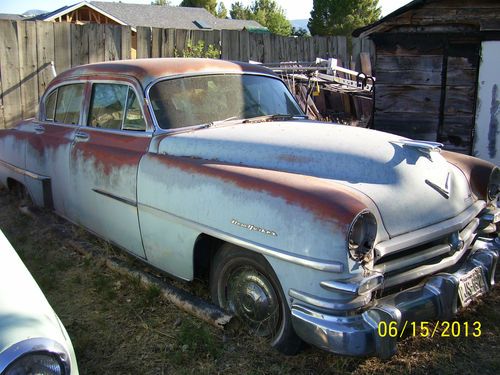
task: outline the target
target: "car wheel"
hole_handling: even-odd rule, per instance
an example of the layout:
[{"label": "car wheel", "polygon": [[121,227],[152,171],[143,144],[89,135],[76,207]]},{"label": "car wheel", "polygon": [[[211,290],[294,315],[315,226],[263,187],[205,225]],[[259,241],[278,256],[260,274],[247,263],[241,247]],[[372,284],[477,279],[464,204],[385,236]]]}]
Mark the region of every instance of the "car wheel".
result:
[{"label": "car wheel", "polygon": [[242,321],[254,335],[269,338],[271,346],[285,354],[295,354],[301,347],[301,340],[295,333],[292,326],[290,310],[285,299],[279,282],[273,270],[264,257],[259,254],[251,252],[230,244],[225,244],[217,252],[212,263],[210,275],[210,288],[213,301],[221,307],[234,314]]}]

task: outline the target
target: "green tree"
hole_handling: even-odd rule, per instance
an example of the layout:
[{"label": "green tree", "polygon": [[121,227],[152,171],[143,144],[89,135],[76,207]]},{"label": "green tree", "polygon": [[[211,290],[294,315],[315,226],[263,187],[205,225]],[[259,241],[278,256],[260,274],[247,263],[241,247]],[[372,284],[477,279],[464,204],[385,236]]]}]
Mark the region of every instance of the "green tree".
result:
[{"label": "green tree", "polygon": [[341,35],[350,36],[353,30],[359,27],[375,22],[380,18],[381,10],[377,0],[313,0],[313,9],[308,23],[308,27],[312,35]]},{"label": "green tree", "polygon": [[236,2],[231,5],[230,14],[231,18],[234,19],[240,19],[242,20],[251,19],[251,12],[249,8],[250,7],[246,7],[240,2]]},{"label": "green tree", "polygon": [[219,18],[227,18],[228,14],[228,13],[227,9],[222,1],[218,4],[216,15]]},{"label": "green tree", "polygon": [[179,6],[184,7],[193,7],[204,8],[214,15],[218,15],[216,10],[217,6],[217,0],[182,0],[182,1]]},{"label": "green tree", "polygon": [[151,1],[151,5],[170,6],[168,5],[170,5],[170,1],[168,0],[153,0],[155,1]]},{"label": "green tree", "polygon": [[286,36],[291,35],[292,27],[286,17],[283,9],[277,4],[275,0],[254,0],[254,3],[249,6],[245,7],[242,3],[238,2],[232,4],[230,14],[232,19],[239,19],[254,20],[266,27],[273,33]]},{"label": "green tree", "polygon": [[299,27],[298,28],[292,27],[292,31],[291,35],[295,36],[300,37],[310,36],[309,32],[305,28]]}]

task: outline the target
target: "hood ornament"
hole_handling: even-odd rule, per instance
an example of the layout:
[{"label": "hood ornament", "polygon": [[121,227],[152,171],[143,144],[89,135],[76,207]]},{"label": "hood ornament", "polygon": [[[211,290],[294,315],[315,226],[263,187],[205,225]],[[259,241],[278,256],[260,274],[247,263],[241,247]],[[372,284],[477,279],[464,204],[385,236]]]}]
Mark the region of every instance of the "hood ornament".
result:
[{"label": "hood ornament", "polygon": [[430,152],[440,152],[444,144],[436,142],[428,141],[415,140],[407,139],[403,139],[398,141],[393,141],[390,143],[394,143],[406,148],[411,148],[422,153],[426,158],[430,159]]}]

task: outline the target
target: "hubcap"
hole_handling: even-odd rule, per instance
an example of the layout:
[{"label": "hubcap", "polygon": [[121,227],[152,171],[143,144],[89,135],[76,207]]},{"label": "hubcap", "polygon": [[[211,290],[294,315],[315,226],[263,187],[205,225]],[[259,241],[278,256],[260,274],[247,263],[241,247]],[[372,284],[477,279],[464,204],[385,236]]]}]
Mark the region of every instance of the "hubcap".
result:
[{"label": "hubcap", "polygon": [[278,298],[272,285],[266,277],[253,268],[249,267],[241,267],[234,270],[229,276],[226,283],[225,304],[229,310],[233,312],[243,320],[253,332],[260,336],[268,336],[274,333],[277,329],[279,321],[279,303]]}]

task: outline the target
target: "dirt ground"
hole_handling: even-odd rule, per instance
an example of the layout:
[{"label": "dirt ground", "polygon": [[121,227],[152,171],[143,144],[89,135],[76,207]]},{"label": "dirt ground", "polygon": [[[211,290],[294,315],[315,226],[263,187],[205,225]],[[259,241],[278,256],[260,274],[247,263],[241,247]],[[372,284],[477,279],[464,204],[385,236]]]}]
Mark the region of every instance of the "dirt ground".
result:
[{"label": "dirt ground", "polygon": [[[0,189],[0,227],[32,273],[67,329],[74,345],[81,374],[235,374],[281,374],[285,373],[314,374],[352,373],[357,374],[400,373],[426,374],[430,373],[447,374],[465,373],[498,374],[500,370],[499,344],[500,324],[500,287],[496,287],[483,301],[473,304],[459,314],[458,322],[481,322],[481,337],[475,337],[408,337],[398,342],[398,354],[388,360],[373,358],[350,358],[334,355],[309,346],[296,356],[284,356],[267,346],[263,340],[243,333],[225,333],[185,313],[162,299],[155,288],[146,289],[140,286],[138,280],[121,276],[110,271],[100,260],[76,251],[80,245],[127,260],[133,267],[141,267],[107,243],[47,211],[37,211],[28,216],[19,210],[20,201]],[[190,284],[170,280],[174,284],[201,296],[207,296],[206,284],[200,280]]]}]

